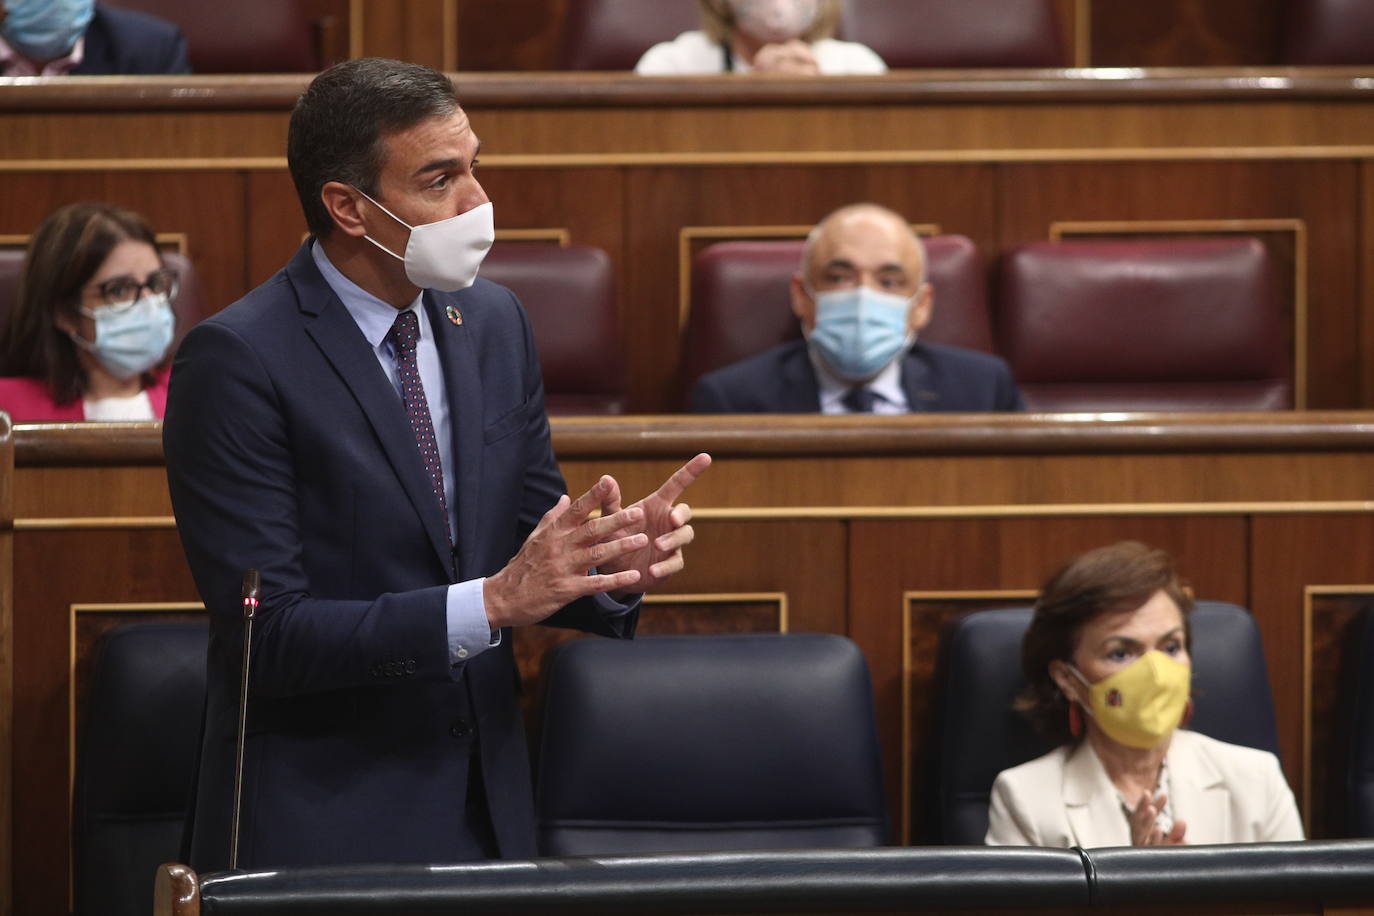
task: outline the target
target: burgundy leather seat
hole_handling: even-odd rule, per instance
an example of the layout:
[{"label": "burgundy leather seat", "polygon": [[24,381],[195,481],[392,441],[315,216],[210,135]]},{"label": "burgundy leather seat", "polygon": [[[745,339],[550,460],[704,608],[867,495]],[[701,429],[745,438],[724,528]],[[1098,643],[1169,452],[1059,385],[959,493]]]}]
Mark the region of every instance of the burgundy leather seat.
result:
[{"label": "burgundy leather seat", "polygon": [[657,43],[671,40],[683,32],[699,28],[701,24],[700,8],[694,0],[655,0],[566,0],[564,40],[561,53],[561,70],[632,70],[644,52]]},{"label": "burgundy leather seat", "polygon": [[1132,241],[1073,241],[1029,244],[1010,251],[1003,261],[997,315],[1000,344],[1030,408],[1044,411],[1161,410],[1273,410],[1293,407],[1291,360],[1270,257],[1264,245],[1253,237]]},{"label": "burgundy leather seat", "polygon": [[[179,293],[172,305],[178,319],[174,341],[170,352],[174,352],[181,339],[190,328],[210,314],[201,282],[192,262],[182,254],[164,251],[163,258],[166,266],[177,271],[179,276]],[[19,280],[25,257],[25,249],[15,248],[0,249],[0,335],[7,333],[11,312],[17,301]]]},{"label": "burgundy leather seat", "polygon": [[881,56],[890,68],[1050,68],[1067,66],[1054,0],[845,0],[838,37],[867,45]]},{"label": "burgundy leather seat", "polygon": [[620,343],[621,339],[613,271],[608,255],[602,249],[588,246],[508,241],[495,244],[482,265],[480,276],[513,289],[530,317],[543,372],[547,407],[551,414],[618,414],[624,411],[626,393]]},{"label": "burgundy leather seat", "polygon": [[176,24],[185,36],[191,66],[194,73],[247,73],[314,72],[322,68],[318,46],[317,23],[308,15],[306,0],[100,0],[108,5],[145,12]]},{"label": "burgundy leather seat", "polygon": [[[686,329],[683,359],[684,392],[699,376],[800,336],[800,326],[791,309],[790,280],[800,267],[804,242],[799,240],[731,241],[714,244],[699,252],[693,262],[691,308]],[[923,340],[994,352],[982,261],[972,241],[964,236],[944,235],[924,239],[929,260],[928,277],[934,289],[935,305],[931,322],[921,334]]]},{"label": "burgundy leather seat", "polygon": [[1285,25],[1279,62],[1292,65],[1351,65],[1374,64],[1374,5],[1365,0],[1288,0]]}]

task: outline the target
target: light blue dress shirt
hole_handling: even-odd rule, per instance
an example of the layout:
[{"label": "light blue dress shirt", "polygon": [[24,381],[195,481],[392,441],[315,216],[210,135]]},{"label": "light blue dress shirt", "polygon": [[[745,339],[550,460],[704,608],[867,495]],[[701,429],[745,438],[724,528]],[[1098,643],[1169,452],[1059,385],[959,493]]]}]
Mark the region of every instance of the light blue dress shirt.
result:
[{"label": "light blue dress shirt", "polygon": [[[427,402],[442,466],[450,535],[457,531],[457,521],[451,421],[447,392],[434,334],[422,302],[423,292],[407,308],[417,314],[420,336],[417,346],[417,365]],[[311,247],[312,257],[327,283],[352,317],[373,349],[383,371],[400,399],[402,388],[393,348],[386,338],[399,313],[396,308],[364,290],[344,275],[330,261],[317,240]],[[458,665],[486,649],[500,645],[501,633],[491,631],[485,609],[483,587],[486,578],[482,577],[449,585],[446,609],[448,642],[451,662]],[[626,613],[639,603],[622,604],[602,594],[595,596],[603,614],[613,616]]]}]

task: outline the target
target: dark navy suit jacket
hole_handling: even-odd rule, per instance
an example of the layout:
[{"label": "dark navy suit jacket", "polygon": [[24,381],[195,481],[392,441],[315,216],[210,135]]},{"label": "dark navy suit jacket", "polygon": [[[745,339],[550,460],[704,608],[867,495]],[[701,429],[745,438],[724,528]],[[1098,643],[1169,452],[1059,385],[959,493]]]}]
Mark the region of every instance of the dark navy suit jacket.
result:
[{"label": "dark navy suit jacket", "polygon": [[82,62],[71,71],[72,75],[133,75],[188,74],[191,70],[188,60],[186,43],[180,29],[167,21],[140,12],[97,5],[84,34],[84,47]]},{"label": "dark navy suit jacket", "polygon": [[[511,636],[456,668],[450,666],[445,612],[448,583],[495,573],[566,489],[551,449],[540,369],[527,318],[511,291],[482,280],[458,294],[424,293],[451,403],[458,527],[452,548],[400,399],[362,333],[315,267],[307,242],[287,266],[259,288],[188,332],[174,363],[164,431],[168,478],[180,534],[198,588],[212,615],[206,724],[191,835],[191,865],[201,871],[227,864],[242,630],[239,583],[246,568],[262,572],[261,610],[255,622],[240,867],[360,862],[444,862],[480,856],[462,829],[470,754],[478,747],[486,797],[503,857],[534,855],[533,803]],[[632,636],[637,612],[609,623],[589,598],[562,609],[550,622],[615,636]],[[462,314],[461,326],[445,316],[450,304]]]},{"label": "dark navy suit jacket", "polygon": [[[818,413],[820,409],[819,385],[804,340],[794,340],[705,375],[695,384],[691,396],[691,411],[698,413]],[[1006,363],[998,357],[965,348],[917,342],[902,359],[901,379],[911,412],[971,412],[1024,410],[1024,404]]]}]

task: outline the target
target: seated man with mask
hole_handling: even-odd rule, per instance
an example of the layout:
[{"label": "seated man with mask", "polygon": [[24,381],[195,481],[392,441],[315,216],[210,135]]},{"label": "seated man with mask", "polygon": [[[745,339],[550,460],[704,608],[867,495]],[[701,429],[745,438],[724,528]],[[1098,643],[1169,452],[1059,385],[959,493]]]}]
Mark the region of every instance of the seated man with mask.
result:
[{"label": "seated man with mask", "polygon": [[805,336],[701,377],[692,392],[691,407],[694,413],[873,413],[1011,411],[1025,409],[1007,364],[995,356],[962,348],[916,341],[918,332],[930,321],[934,304],[933,289],[927,281],[924,245],[899,215],[877,204],[854,204],[829,214],[808,236],[800,272],[791,279],[791,302]]},{"label": "seated man with mask", "polygon": [[93,0],[4,0],[0,5],[0,77],[80,75],[161,75],[190,73],[185,39],[176,25],[137,11],[97,5]]}]

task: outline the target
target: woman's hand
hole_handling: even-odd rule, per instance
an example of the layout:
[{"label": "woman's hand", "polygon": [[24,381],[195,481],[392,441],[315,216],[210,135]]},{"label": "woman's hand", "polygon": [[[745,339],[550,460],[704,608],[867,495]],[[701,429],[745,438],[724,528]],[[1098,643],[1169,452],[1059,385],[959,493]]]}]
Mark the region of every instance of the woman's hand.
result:
[{"label": "woman's hand", "polygon": [[1184,838],[1186,823],[1182,820],[1176,820],[1172,828],[1166,834],[1156,823],[1157,816],[1167,802],[1167,796],[1164,792],[1153,798],[1149,792],[1145,790],[1141,795],[1135,810],[1130,814],[1130,824],[1132,844],[1137,846],[1152,845],[1186,845]]}]

